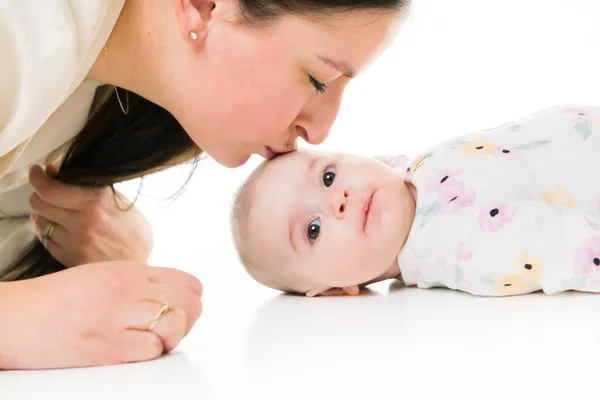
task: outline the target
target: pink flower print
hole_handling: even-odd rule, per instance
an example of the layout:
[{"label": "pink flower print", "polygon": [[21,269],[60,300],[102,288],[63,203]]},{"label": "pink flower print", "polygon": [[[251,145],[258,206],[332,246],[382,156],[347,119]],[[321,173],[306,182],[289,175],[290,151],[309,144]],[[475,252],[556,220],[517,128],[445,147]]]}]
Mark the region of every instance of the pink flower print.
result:
[{"label": "pink flower print", "polygon": [[458,260],[463,261],[469,261],[472,257],[472,252],[468,251],[468,250],[462,241],[459,246],[457,256]]},{"label": "pink flower print", "polygon": [[440,171],[437,175],[436,181],[429,184],[427,188],[426,193],[430,194],[438,191],[444,187],[447,186],[458,183],[457,179],[457,175],[460,175],[463,171],[462,169],[454,170],[447,169]]},{"label": "pink flower print", "polygon": [[472,288],[471,289],[471,284],[467,281],[464,280],[464,278],[465,274],[463,269],[459,266],[457,268],[457,277],[460,284],[461,284],[470,292]]},{"label": "pink flower print", "polygon": [[499,156],[506,159],[518,159],[523,157],[523,151],[521,150],[508,148],[504,147],[500,147],[495,151],[495,155]]},{"label": "pink flower print", "polygon": [[440,267],[445,268],[446,266],[447,261],[447,257],[445,256],[438,256],[436,259],[437,262]]},{"label": "pink flower print", "polygon": [[473,205],[475,200],[475,193],[473,189],[466,189],[462,182],[457,182],[451,185],[444,185],[438,198],[438,202],[440,205],[439,213],[444,214],[454,214],[462,209]]},{"label": "pink flower print", "polygon": [[575,273],[579,275],[588,275],[591,271],[600,272],[600,237],[591,237],[585,244],[585,245],[578,250],[575,256]]},{"label": "pink flower print", "polygon": [[416,277],[417,281],[417,284],[420,285],[424,283],[425,282],[425,278],[422,275],[420,270],[418,268],[415,272]]},{"label": "pink flower print", "polygon": [[563,111],[563,113],[574,114],[578,116],[579,117],[585,117],[586,115],[585,111],[581,109],[568,107],[570,108],[565,108],[561,111]]},{"label": "pink flower print", "polygon": [[517,206],[515,205],[504,203],[497,203],[492,205],[484,212],[479,213],[479,224],[482,231],[496,232],[503,227],[505,223],[510,222],[513,218],[517,211]]}]

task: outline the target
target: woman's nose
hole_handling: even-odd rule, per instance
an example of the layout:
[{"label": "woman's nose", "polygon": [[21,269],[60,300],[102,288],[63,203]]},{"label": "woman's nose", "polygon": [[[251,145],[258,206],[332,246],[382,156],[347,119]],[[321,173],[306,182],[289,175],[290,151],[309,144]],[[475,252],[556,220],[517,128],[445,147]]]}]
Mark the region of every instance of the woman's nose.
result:
[{"label": "woman's nose", "polygon": [[304,126],[298,125],[296,127],[297,136],[301,138],[308,143],[312,145],[317,145],[322,143],[327,137],[331,127],[331,123],[326,126],[323,125],[306,128]]},{"label": "woman's nose", "polygon": [[347,212],[349,192],[346,188],[342,190],[337,190],[332,192],[329,199],[331,209],[333,214],[336,219],[341,220],[344,218]]},{"label": "woman's nose", "polygon": [[302,138],[308,143],[314,145],[322,143],[328,136],[332,126],[336,119],[339,112],[342,97],[345,86],[345,82],[335,82],[328,88],[326,93],[317,95],[307,103],[295,122],[295,127],[298,137]]}]

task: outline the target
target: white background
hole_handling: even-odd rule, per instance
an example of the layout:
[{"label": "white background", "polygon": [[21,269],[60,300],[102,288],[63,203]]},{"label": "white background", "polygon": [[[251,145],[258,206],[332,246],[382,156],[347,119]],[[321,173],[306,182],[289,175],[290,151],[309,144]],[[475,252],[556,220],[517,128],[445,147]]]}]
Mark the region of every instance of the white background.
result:
[{"label": "white background", "polygon": [[[195,274],[205,283],[204,313],[194,330],[174,353],[155,362],[112,367],[40,372],[0,372],[0,399],[28,399],[187,398],[208,399],[385,398],[412,398],[513,399],[569,396],[576,399],[597,397],[600,344],[600,296],[575,294],[554,296],[535,295],[498,299],[480,298],[444,290],[403,289],[383,282],[373,287],[373,291],[357,298],[308,299],[282,296],[251,281],[238,263],[230,238],[228,219],[229,207],[234,189],[260,160],[256,158],[242,168],[227,171],[210,160],[202,162],[188,189],[174,203],[160,200],[177,190],[186,179],[186,169],[176,169],[147,179],[140,204],[155,228],[156,246],[151,263],[180,268]],[[394,151],[412,155],[449,136],[491,127],[558,103],[600,104],[600,3],[596,0],[414,0],[413,13],[393,45],[367,72],[350,84],[337,122],[323,148],[373,155]]]}]

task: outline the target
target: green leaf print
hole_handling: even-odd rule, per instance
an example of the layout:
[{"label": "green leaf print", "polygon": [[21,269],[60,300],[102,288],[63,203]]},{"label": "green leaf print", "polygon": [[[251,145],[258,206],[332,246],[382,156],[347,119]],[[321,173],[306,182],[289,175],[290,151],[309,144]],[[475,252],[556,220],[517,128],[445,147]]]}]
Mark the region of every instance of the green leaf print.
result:
[{"label": "green leaf print", "polygon": [[563,212],[564,206],[556,204],[548,203],[546,202],[545,204],[555,212],[556,212],[556,214],[560,216]]},{"label": "green leaf print", "polygon": [[587,277],[572,277],[562,282],[561,287],[564,290],[577,290],[582,289],[586,286]]},{"label": "green leaf print", "polygon": [[495,282],[491,277],[487,276],[488,277],[482,277],[482,282],[491,286],[493,286]]},{"label": "green leaf print", "polygon": [[517,132],[521,131],[522,127],[522,126],[518,124],[514,124],[510,126],[509,129],[512,132]]},{"label": "green leaf print", "polygon": [[434,202],[434,203],[428,205],[422,206],[417,208],[416,212],[417,216],[422,216],[421,224],[420,227],[422,227],[427,224],[432,217],[436,214],[440,206],[438,202]]},{"label": "green leaf print", "polygon": [[463,278],[460,267],[460,263],[458,262],[456,262],[454,268],[454,272],[455,284],[460,285],[463,283],[461,282]]},{"label": "green leaf print", "polygon": [[448,142],[445,147],[448,149],[456,149],[465,144],[469,142],[462,140],[453,140],[449,142]]},{"label": "green leaf print", "polygon": [[518,146],[515,147],[515,149],[520,150],[535,150],[545,146],[551,143],[552,143],[552,141],[546,140],[539,140],[531,142]]},{"label": "green leaf print", "polygon": [[439,203],[437,201],[427,205],[425,205],[418,207],[416,211],[417,215],[429,216],[429,215],[433,214],[437,211],[439,207]]},{"label": "green leaf print", "polygon": [[579,133],[583,140],[586,141],[592,134],[592,129],[588,121],[578,122],[574,127],[576,132]]}]

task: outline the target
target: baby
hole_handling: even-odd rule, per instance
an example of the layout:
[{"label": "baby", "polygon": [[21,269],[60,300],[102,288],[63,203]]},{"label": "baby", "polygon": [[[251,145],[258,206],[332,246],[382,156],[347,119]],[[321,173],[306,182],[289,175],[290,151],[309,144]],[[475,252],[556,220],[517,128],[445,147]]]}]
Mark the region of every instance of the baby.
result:
[{"label": "baby", "polygon": [[485,296],[517,295],[542,290],[548,294],[571,290],[600,293],[600,108],[585,106],[562,106],[548,109],[511,123],[444,142],[412,160],[402,156],[369,159],[351,155],[309,151],[298,151],[280,156],[259,166],[241,188],[235,199],[232,215],[234,239],[242,263],[253,278],[268,287],[309,296],[346,294],[357,295],[361,287],[381,280],[396,279],[422,288],[445,287]]}]

